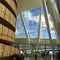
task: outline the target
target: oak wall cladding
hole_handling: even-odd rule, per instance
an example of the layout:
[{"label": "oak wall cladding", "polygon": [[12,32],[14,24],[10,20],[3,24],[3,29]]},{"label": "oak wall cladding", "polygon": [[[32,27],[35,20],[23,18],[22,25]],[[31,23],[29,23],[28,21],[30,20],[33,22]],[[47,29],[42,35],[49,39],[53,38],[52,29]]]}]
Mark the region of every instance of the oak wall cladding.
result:
[{"label": "oak wall cladding", "polygon": [[17,0],[0,0],[0,57],[6,57],[10,56],[14,54],[19,54],[19,50],[16,48],[15,49],[12,45],[16,42],[14,41],[15,39],[15,35],[16,21],[17,7]]},{"label": "oak wall cladding", "polygon": [[[13,44],[15,39],[15,27],[16,27],[16,13],[17,13],[17,7],[16,4],[17,4],[16,0],[2,0],[0,1],[0,42],[4,43],[3,41],[5,41],[6,40],[7,42],[5,42],[6,44],[10,44],[10,43]],[[2,40],[4,40],[2,41]]]},{"label": "oak wall cladding", "polygon": [[1,56],[5,57],[10,56],[14,54],[15,54],[19,55],[20,53],[20,51],[18,49],[8,45],[2,44],[0,42],[0,50],[1,54],[0,52],[0,58]]}]

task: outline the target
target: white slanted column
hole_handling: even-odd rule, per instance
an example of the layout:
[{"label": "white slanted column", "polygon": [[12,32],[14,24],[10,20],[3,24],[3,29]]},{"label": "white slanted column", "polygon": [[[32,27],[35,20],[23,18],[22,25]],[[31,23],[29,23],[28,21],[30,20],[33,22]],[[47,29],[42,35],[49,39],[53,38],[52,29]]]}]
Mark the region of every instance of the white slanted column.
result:
[{"label": "white slanted column", "polygon": [[51,37],[51,35],[49,23],[47,14],[46,7],[46,0],[44,0],[43,3],[44,9],[45,19],[48,31],[50,42],[51,47],[53,51],[53,55],[54,53],[54,48],[53,41]]},{"label": "white slanted column", "polygon": [[56,19],[54,15],[52,7],[51,2],[50,0],[46,0],[47,2],[48,7],[50,11],[51,16],[55,27],[58,37],[58,38],[60,42],[60,32],[58,24]]}]

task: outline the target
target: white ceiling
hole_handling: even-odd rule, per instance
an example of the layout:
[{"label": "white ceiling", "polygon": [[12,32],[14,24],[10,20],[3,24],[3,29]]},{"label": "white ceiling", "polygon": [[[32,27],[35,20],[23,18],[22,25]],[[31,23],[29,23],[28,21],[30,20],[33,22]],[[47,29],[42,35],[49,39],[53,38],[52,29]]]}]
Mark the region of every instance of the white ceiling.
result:
[{"label": "white ceiling", "polygon": [[18,0],[18,12],[21,12],[33,9],[34,8],[40,7],[42,3],[41,4],[42,0]]}]

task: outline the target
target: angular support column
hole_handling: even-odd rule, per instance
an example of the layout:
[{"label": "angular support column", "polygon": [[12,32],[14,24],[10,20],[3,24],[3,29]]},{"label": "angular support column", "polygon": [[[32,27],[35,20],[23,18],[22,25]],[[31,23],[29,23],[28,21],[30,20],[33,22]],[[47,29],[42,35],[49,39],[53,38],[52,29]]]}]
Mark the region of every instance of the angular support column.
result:
[{"label": "angular support column", "polygon": [[54,49],[53,42],[51,36],[50,28],[49,24],[48,19],[46,8],[46,0],[44,0],[43,3],[44,9],[45,19],[48,31],[50,42],[51,47],[53,51],[53,55],[54,53]]}]

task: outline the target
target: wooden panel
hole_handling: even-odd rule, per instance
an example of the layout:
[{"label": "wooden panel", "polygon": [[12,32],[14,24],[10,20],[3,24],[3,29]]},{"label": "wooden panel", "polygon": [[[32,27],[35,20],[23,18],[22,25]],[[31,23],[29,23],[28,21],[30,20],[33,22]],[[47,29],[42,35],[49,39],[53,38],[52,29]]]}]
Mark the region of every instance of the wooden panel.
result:
[{"label": "wooden panel", "polygon": [[2,25],[0,23],[0,38],[1,40],[2,29]]},{"label": "wooden panel", "polygon": [[[10,23],[11,24],[15,27],[16,24],[14,23],[16,23],[16,19],[12,13],[5,7],[2,5],[3,7],[4,8],[0,10],[0,16]],[[5,10],[4,11],[4,9],[5,9]],[[9,22],[9,21],[10,21],[11,22]],[[15,25],[14,25],[14,24],[15,24]]]},{"label": "wooden panel", "polygon": [[[8,32],[8,28],[4,26],[3,27],[2,34],[4,35],[6,40],[7,40],[8,34],[7,36]],[[2,38],[3,38],[3,37],[2,36]]]},{"label": "wooden panel", "polygon": [[13,0],[5,0],[10,6],[12,2],[12,1]]},{"label": "wooden panel", "polygon": [[7,3],[11,6],[15,13],[16,13],[16,6],[13,0],[8,1],[10,0],[6,0]]},{"label": "wooden panel", "polygon": [[[3,27],[0,23],[1,28],[0,31],[0,39],[8,41],[6,43],[6,45],[9,41],[14,42],[15,38],[15,34],[12,30],[8,30],[8,28],[4,26]],[[4,41],[3,42],[4,44]]]},{"label": "wooden panel", "polygon": [[3,55],[4,57],[9,56],[10,51],[10,47],[7,45],[5,45],[5,49]]},{"label": "wooden panel", "polygon": [[[2,29],[2,25],[0,23],[0,39],[1,37]],[[1,14],[2,10],[2,4],[0,2],[0,17],[2,13]]]},{"label": "wooden panel", "polygon": [[2,4],[0,2],[0,12],[2,8]]},{"label": "wooden panel", "polygon": [[11,14],[11,18],[10,22],[15,28],[16,26],[15,22],[16,24],[16,18],[12,15],[14,14]]},{"label": "wooden panel", "polygon": [[[2,36],[1,40],[5,40],[5,42],[7,37],[3,35]],[[2,43],[4,43],[3,41]]]},{"label": "wooden panel", "polygon": [[20,52],[16,47],[16,51],[15,54],[18,54],[16,55],[20,54]]},{"label": "wooden panel", "polygon": [[15,54],[15,48],[13,47],[11,47],[11,55]]},{"label": "wooden panel", "polygon": [[6,18],[4,17],[7,16],[6,13],[7,8],[2,4],[0,2],[0,17]]},{"label": "wooden panel", "polygon": [[13,0],[12,3],[12,7],[16,14],[16,6]]},{"label": "wooden panel", "polygon": [[2,57],[4,52],[4,44],[1,44],[0,42],[0,57]]},{"label": "wooden panel", "polygon": [[8,36],[9,36],[8,40],[12,42],[13,42],[13,37],[12,32],[14,32],[9,29],[8,32]]},{"label": "wooden panel", "polygon": [[14,21],[13,22],[14,25],[12,26],[16,27],[16,20],[17,19],[13,18]]},{"label": "wooden panel", "polygon": [[12,35],[13,37],[12,33],[13,31],[9,29],[8,32],[9,32],[8,37],[9,35],[12,39],[13,38]]},{"label": "wooden panel", "polygon": [[17,0],[16,1],[17,3]]},{"label": "wooden panel", "polygon": [[17,48],[11,47],[10,55],[17,54],[21,53],[20,52]]},{"label": "wooden panel", "polygon": [[[12,39],[13,41],[13,37],[16,35],[14,34],[13,36],[13,31],[9,29],[9,31],[7,27],[0,24],[0,39],[7,40],[8,40],[12,41],[13,43]],[[15,22],[14,19],[15,17],[10,15],[13,14],[3,5],[0,3],[0,8],[1,6],[0,13],[0,17],[1,17],[7,21],[8,21],[7,24],[8,22],[11,23],[13,25],[15,24],[11,22]],[[11,19],[12,16],[13,19]],[[2,39],[1,37],[2,35]],[[3,29],[3,30],[2,31],[2,29]]]},{"label": "wooden panel", "polygon": [[15,40],[15,32],[12,32],[13,35],[12,35]]},{"label": "wooden panel", "polygon": [[8,45],[2,44],[0,42],[0,54],[1,58],[3,55],[3,57],[10,56],[14,54],[19,54],[20,52],[18,49]]},{"label": "wooden panel", "polygon": [[[0,3],[0,6],[2,6],[2,8],[0,9],[0,17],[1,17],[10,23],[15,27],[15,25],[14,25],[16,22],[15,21],[16,21],[16,19],[13,14],[6,7]],[[11,22],[9,22],[10,20]],[[15,23],[14,22],[15,22]],[[13,23],[14,23],[14,24]]]},{"label": "wooden panel", "polygon": [[4,18],[6,21],[9,21],[9,18],[11,13],[4,5],[0,3],[0,7],[2,7],[0,10],[0,17]]},{"label": "wooden panel", "polygon": [[12,20],[11,19],[11,13],[7,8],[6,10],[6,14],[4,18],[8,21]]},{"label": "wooden panel", "polygon": [[2,7],[2,12],[4,18],[6,14],[6,8],[3,4]]},{"label": "wooden panel", "polygon": [[1,6],[0,13],[0,17],[3,17],[5,15],[2,13],[5,8],[3,9],[4,6],[0,3],[0,8]]}]

